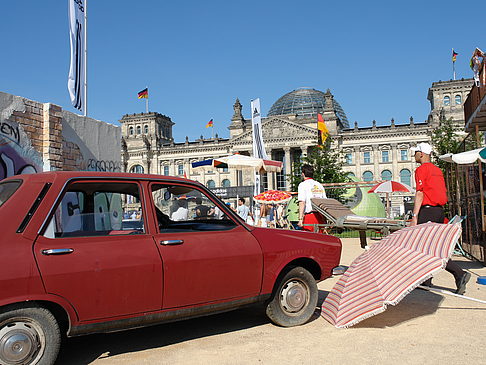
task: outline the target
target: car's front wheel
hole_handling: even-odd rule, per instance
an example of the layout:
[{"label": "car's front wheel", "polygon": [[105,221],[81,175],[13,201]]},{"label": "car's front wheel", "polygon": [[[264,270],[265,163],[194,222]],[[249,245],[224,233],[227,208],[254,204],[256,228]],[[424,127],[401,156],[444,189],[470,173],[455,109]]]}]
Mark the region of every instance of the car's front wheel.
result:
[{"label": "car's front wheel", "polygon": [[47,309],[41,308],[27,307],[29,308],[14,308],[4,312],[0,312],[0,364],[5,365],[16,365],[20,364],[37,365],[53,365],[59,352],[61,338],[59,327],[55,318]]},{"label": "car's front wheel", "polygon": [[318,291],[316,281],[309,271],[301,267],[295,267],[285,274],[278,284],[271,300],[267,306],[266,313],[270,320],[276,324],[285,327],[297,326],[306,323],[311,317],[315,310],[318,298]]}]

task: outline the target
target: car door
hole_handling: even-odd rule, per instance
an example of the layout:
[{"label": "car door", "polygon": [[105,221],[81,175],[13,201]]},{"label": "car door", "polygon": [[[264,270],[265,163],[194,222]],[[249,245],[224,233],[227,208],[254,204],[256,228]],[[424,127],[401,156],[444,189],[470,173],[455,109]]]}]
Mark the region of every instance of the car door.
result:
[{"label": "car door", "polygon": [[[160,256],[152,237],[146,229],[144,204],[141,198],[142,187],[136,182],[107,181],[79,181],[69,185],[60,200],[45,231],[37,238],[34,248],[35,255],[47,292],[67,299],[75,308],[81,321],[113,317],[160,310],[162,297],[162,268]],[[139,212],[137,229],[124,227],[125,218],[129,218],[129,211]]]},{"label": "car door", "polygon": [[[164,279],[163,308],[171,308],[257,296],[260,292],[262,279],[263,261],[261,248],[257,240],[248,230],[231,218],[229,214],[215,214],[216,202],[210,198],[206,192],[192,186],[180,184],[154,184],[151,187],[156,214],[159,219],[159,231],[154,238],[163,261]],[[181,219],[180,210],[185,212],[185,219]],[[219,205],[219,209],[226,211],[223,206]]]}]

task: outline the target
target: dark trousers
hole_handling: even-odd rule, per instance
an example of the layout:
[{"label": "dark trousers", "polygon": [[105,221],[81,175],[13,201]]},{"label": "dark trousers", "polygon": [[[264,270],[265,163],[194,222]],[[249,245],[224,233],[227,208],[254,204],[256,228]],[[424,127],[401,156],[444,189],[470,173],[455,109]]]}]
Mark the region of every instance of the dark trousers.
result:
[{"label": "dark trousers", "polygon": [[[442,206],[428,206],[426,205],[421,207],[417,219],[418,224],[426,223],[427,222],[444,223],[444,217],[445,219],[443,208]],[[452,274],[457,281],[464,275],[464,271],[455,263],[451,260],[449,260],[445,269]]]}]

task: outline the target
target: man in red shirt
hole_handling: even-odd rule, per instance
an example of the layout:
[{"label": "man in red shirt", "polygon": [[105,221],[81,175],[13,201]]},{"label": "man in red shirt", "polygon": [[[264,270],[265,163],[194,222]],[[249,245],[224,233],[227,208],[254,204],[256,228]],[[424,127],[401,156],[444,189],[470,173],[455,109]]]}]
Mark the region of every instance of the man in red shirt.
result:
[{"label": "man in red shirt", "polygon": [[[427,143],[420,143],[411,149],[416,161],[420,166],[416,169],[415,174],[416,190],[414,206],[412,217],[411,226],[428,222],[444,223],[444,212],[443,207],[447,202],[447,193],[444,179],[441,169],[431,163],[430,156],[433,148]],[[445,269],[454,276],[457,288],[456,293],[462,295],[465,291],[467,282],[470,280],[471,274],[463,270],[455,263],[450,260]],[[431,278],[423,284],[431,286]]]}]

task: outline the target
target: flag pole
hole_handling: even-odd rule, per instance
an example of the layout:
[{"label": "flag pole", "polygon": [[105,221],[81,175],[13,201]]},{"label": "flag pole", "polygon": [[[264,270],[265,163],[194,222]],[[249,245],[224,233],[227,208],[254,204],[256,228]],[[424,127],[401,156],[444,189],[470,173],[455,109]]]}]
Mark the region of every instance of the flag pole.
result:
[{"label": "flag pole", "polygon": [[455,64],[454,55],[454,50],[452,47],[452,55],[453,59],[452,57],[453,75],[453,80],[456,80]]},{"label": "flag pole", "polygon": [[147,91],[146,106],[146,112],[147,114],[149,109],[148,104],[149,97],[148,92],[148,86],[146,87]]},{"label": "flag pole", "polygon": [[86,118],[87,114],[87,104],[88,106],[87,99],[87,88],[88,90],[87,83],[87,62],[88,58],[87,51],[87,0],[85,0],[84,7],[84,33],[85,47],[84,51],[85,55],[84,70],[84,103],[85,101],[84,110],[84,115]]}]

